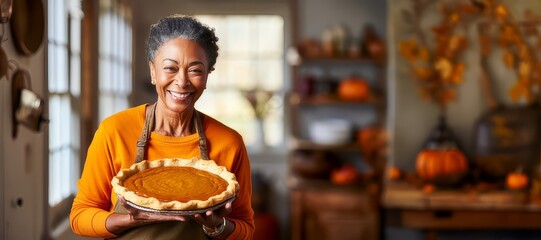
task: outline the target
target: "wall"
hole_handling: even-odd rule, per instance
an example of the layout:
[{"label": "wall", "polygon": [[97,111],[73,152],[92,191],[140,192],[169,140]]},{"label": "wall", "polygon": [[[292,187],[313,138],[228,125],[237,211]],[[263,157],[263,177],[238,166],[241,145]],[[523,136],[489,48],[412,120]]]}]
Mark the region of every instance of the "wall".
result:
[{"label": "wall", "polygon": [[[0,222],[2,226],[0,230],[0,239],[40,239],[45,229],[44,212],[46,189],[45,173],[47,158],[47,125],[43,126],[44,131],[39,133],[33,132],[22,126],[18,126],[18,138],[12,139],[11,90],[12,81],[5,78],[0,78],[0,127],[0,179]],[[31,78],[31,89],[41,96],[46,96],[47,91],[45,61],[44,41],[38,51],[30,56],[23,56],[18,53],[14,46],[9,24],[4,24],[7,41],[2,41],[1,46],[9,58],[17,61],[19,66],[29,71]],[[19,198],[23,200],[21,208],[13,204]]]},{"label": "wall", "polygon": [[387,19],[387,1],[373,0],[338,0],[334,1],[320,0],[298,0],[298,12],[299,24],[298,29],[299,38],[310,37],[320,39],[322,33],[326,28],[331,27],[337,24],[342,24],[346,26],[354,37],[362,36],[362,31],[365,23],[372,24],[376,30],[378,34],[385,37],[386,33]]}]

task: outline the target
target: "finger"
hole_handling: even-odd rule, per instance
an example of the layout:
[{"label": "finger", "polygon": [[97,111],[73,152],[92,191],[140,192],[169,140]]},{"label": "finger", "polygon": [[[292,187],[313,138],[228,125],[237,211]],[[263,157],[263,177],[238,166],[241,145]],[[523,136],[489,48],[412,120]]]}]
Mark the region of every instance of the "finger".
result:
[{"label": "finger", "polygon": [[231,202],[227,202],[226,204],[218,209],[215,210],[214,213],[220,216],[224,216],[231,212],[232,210],[232,204]]},{"label": "finger", "polygon": [[187,219],[187,217],[186,216],[178,215],[170,215],[172,216],[168,216],[166,219],[166,220],[179,221],[186,221]]},{"label": "finger", "polygon": [[207,221],[206,218],[204,216],[204,215],[198,213],[192,216],[192,218],[197,222],[201,224],[207,223],[205,222]]}]

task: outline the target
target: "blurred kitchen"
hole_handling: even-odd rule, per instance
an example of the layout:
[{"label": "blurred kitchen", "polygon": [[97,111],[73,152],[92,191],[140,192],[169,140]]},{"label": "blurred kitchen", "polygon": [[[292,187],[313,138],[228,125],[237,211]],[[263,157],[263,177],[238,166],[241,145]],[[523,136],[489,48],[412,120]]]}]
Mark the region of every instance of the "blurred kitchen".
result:
[{"label": "blurred kitchen", "polygon": [[255,211],[256,240],[278,239],[539,239],[541,232],[541,62],[541,1],[532,0],[212,0],[0,0],[1,43],[0,48],[0,112],[0,157],[0,239],[87,239],[71,233],[68,215],[89,144],[100,121],[106,117],[125,108],[156,101],[156,91],[151,84],[144,48],[149,26],[161,17],[176,13],[192,15],[216,29],[220,49],[215,71],[209,75],[208,86],[195,108],[235,128],[243,137],[251,159],[253,190],[252,204]]}]

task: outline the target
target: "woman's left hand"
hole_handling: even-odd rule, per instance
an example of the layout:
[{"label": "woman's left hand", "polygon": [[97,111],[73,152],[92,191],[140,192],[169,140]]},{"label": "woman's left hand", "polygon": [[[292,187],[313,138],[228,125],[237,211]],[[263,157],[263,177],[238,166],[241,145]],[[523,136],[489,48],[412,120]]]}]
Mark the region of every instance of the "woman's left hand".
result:
[{"label": "woman's left hand", "polygon": [[224,206],[212,211],[207,211],[204,213],[200,213],[193,215],[193,218],[200,224],[210,228],[214,228],[223,224],[223,218],[232,211],[232,204],[231,202],[227,202]]}]

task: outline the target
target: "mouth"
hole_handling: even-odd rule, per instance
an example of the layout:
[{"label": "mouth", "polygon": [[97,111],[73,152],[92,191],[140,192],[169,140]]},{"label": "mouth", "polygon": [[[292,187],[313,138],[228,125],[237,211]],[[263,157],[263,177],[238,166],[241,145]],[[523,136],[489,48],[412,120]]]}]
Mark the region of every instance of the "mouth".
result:
[{"label": "mouth", "polygon": [[191,96],[192,94],[191,92],[183,93],[176,92],[169,90],[167,90],[167,91],[174,100],[179,100],[177,101],[184,100],[185,100]]}]

